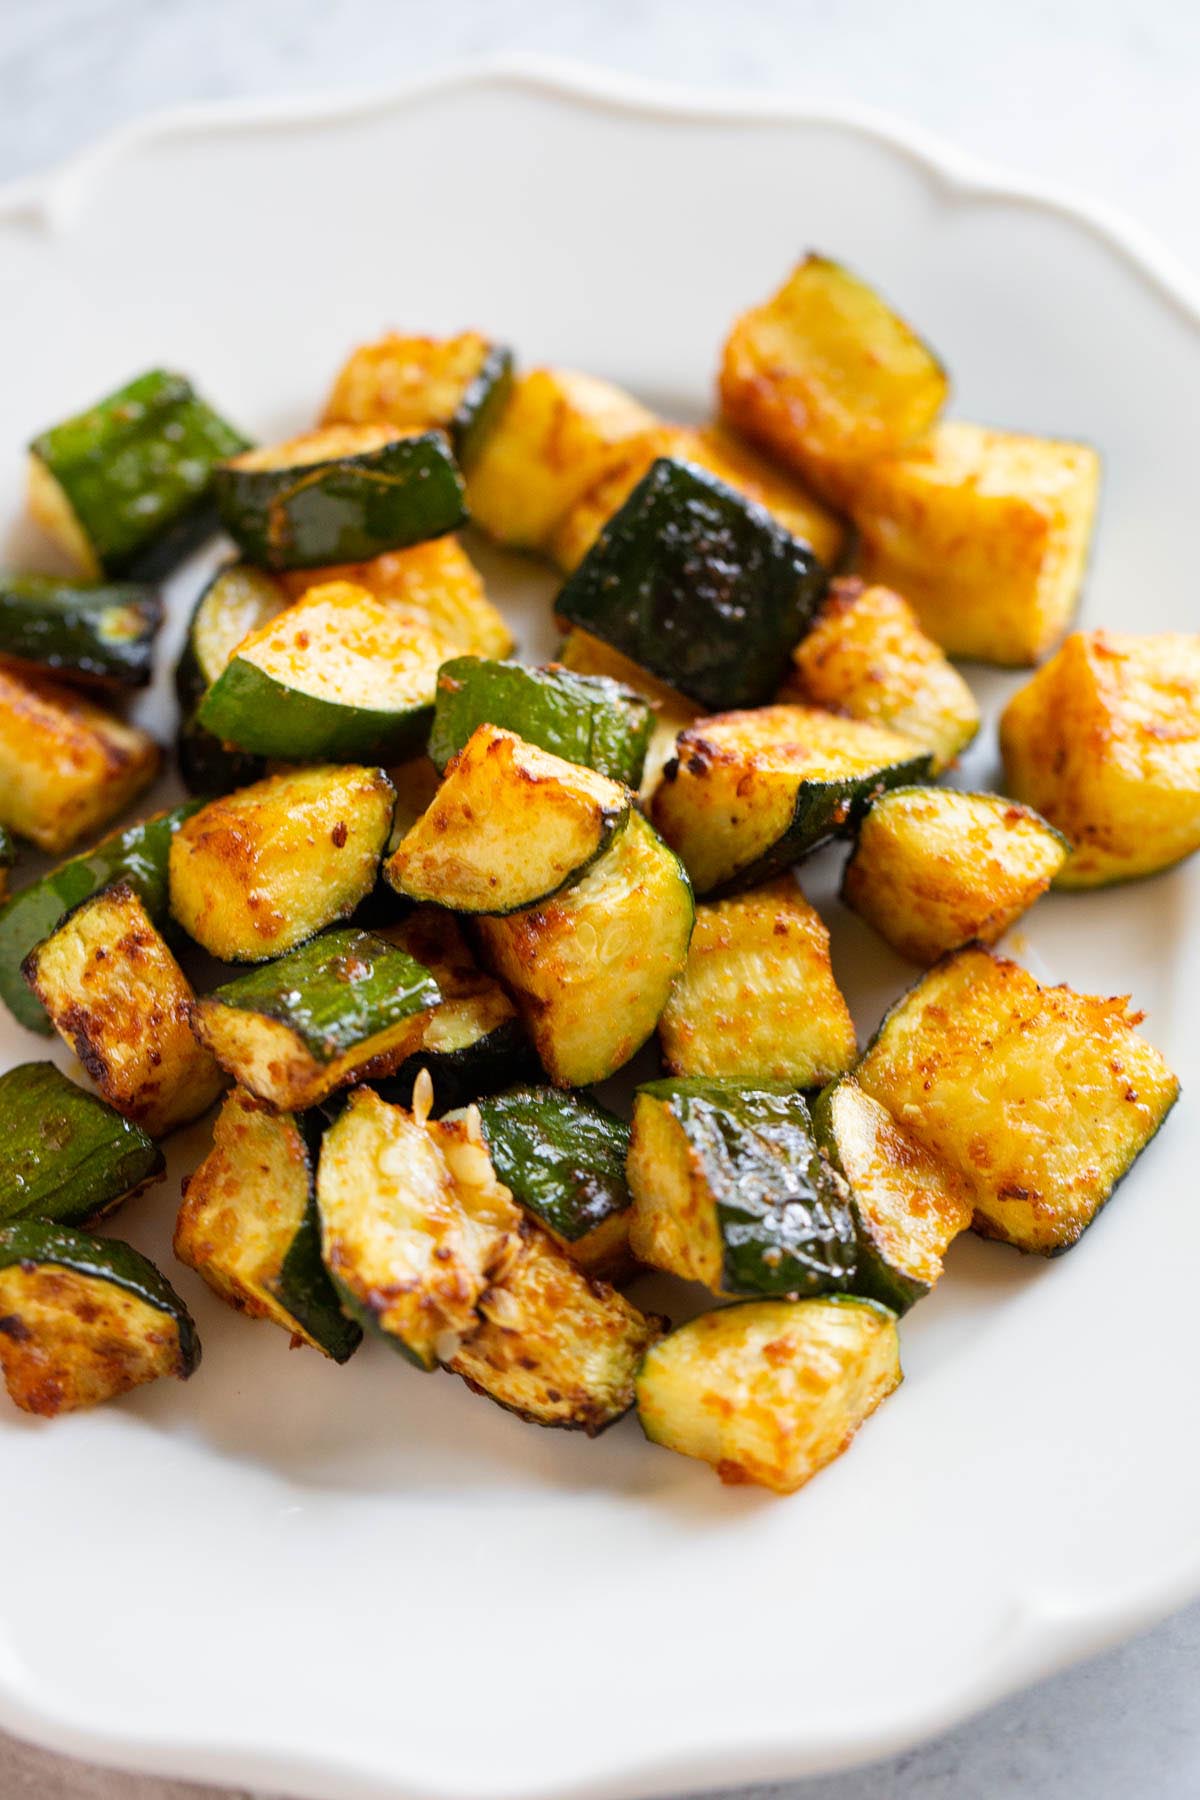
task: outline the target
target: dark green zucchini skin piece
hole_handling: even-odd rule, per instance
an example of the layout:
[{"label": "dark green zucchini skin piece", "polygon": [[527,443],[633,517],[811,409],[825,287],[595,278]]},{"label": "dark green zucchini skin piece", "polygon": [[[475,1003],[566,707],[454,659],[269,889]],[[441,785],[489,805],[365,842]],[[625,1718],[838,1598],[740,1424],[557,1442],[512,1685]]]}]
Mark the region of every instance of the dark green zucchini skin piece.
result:
[{"label": "dark green zucchini skin piece", "polygon": [[908,1274],[886,1258],[855,1203],[852,1184],[842,1161],[834,1115],[835,1094],[842,1081],[851,1078],[842,1077],[828,1085],[817,1098],[812,1107],[813,1126],[817,1141],[832,1167],[845,1181],[855,1225],[857,1247],[855,1275],[851,1288],[856,1295],[879,1302],[901,1316],[931,1291],[928,1282]]},{"label": "dark green zucchini skin piece", "polygon": [[54,1265],[110,1283],[166,1315],[176,1327],[180,1350],[180,1377],[185,1379],[196,1371],[201,1358],[201,1347],[195,1324],[183,1300],[154,1264],[128,1244],[110,1237],[98,1238],[52,1221],[24,1219],[0,1226],[0,1270],[17,1265]]},{"label": "dark green zucchini skin piece", "polygon": [[453,531],[467,520],[463,482],[444,436],[436,430],[397,439],[375,450],[320,463],[265,470],[245,470],[227,465],[216,471],[215,491],[222,522],[248,560],[268,569],[302,568],[361,561]]},{"label": "dark green zucchini skin piece", "polygon": [[414,1083],[422,1068],[428,1071],[433,1085],[434,1102],[431,1116],[438,1116],[497,1092],[520,1080],[534,1077],[539,1069],[538,1059],[519,1020],[511,1018],[472,1044],[454,1050],[413,1053],[392,1076],[369,1082],[387,1102],[410,1109]]},{"label": "dark green zucchini skin piece", "polygon": [[513,353],[507,346],[493,345],[480,368],[463,393],[450,425],[451,440],[457,460],[463,469],[469,469],[504,408],[512,388],[514,369]]},{"label": "dark green zucchini skin piece", "polygon": [[580,675],[558,667],[528,668],[514,662],[463,656],[441,665],[427,754],[441,772],[482,722],[499,726],[572,763],[588,767],[635,790],[640,784],[654,713],[645,700],[609,677]]},{"label": "dark green zucchini skin piece", "polygon": [[261,780],[267,773],[268,759],[224,743],[202,725],[194,713],[183,719],[177,732],[175,746],[178,769],[185,788],[192,795],[211,797],[226,794]]},{"label": "dark green zucchini skin piece", "polygon": [[153,674],[153,645],[163,619],[163,603],[156,589],[146,584],[124,583],[80,584],[42,575],[7,574],[0,577],[0,655],[70,678],[122,688],[140,688],[148,684]]},{"label": "dark green zucchini skin piece", "polygon": [[317,1108],[295,1119],[304,1139],[308,1168],[309,1196],[304,1215],[271,1288],[278,1301],[339,1365],[348,1361],[362,1341],[362,1327],[345,1313],[321,1255],[320,1221],[315,1192],[315,1171],[321,1137],[327,1121]]},{"label": "dark green zucchini skin piece", "polygon": [[218,520],[211,499],[212,474],[218,463],[250,447],[247,440],[200,399],[185,376],[155,369],[145,373],[85,411],[41,433],[29,447],[63,489],[105,575],[151,580],[164,576],[216,530]]},{"label": "dark green zucchini skin piece", "polygon": [[28,954],[57,928],[66,913],[117,880],[127,881],[142,900],[151,918],[157,922],[167,915],[167,866],[171,840],[178,827],[199,808],[200,801],[192,801],[107,837],[86,854],[74,858],[12,895],[0,909],[0,997],[20,1023],[43,1035],[52,1035],[52,1028],[41,1005],[24,981],[20,967]]},{"label": "dark green zucchini skin piece", "polygon": [[92,1094],[76,1086],[50,1061],[21,1064],[0,1076],[0,1223],[31,1216],[69,1225],[83,1224],[101,1217],[134,1192],[163,1175],[165,1165],[162,1151],[144,1132]]},{"label": "dark green zucchini skin piece", "polygon": [[685,462],[660,457],[609,521],[557,597],[556,614],[597,636],[712,712],[759,705],[772,698],[787,672],[792,649],[808,627],[825,587],[825,570],[809,546],[792,537],[767,512],[707,472]]},{"label": "dark green zucchini skin piece", "polygon": [[633,1204],[625,1172],[630,1140],[629,1124],[584,1095],[545,1086],[520,1086],[478,1103],[482,1127],[497,1176],[512,1191],[514,1198],[566,1242],[575,1243]]}]

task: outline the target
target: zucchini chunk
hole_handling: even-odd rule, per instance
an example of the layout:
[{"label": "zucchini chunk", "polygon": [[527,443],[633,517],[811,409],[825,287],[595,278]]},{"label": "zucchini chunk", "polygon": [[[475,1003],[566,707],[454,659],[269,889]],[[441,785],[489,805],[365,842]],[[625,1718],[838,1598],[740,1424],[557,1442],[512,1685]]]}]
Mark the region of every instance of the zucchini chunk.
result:
[{"label": "zucchini chunk", "polygon": [[382,770],[352,765],[320,765],[288,770],[209,803],[187,820],[172,840],[169,861],[171,915],[214,957],[231,962],[258,962],[277,957],[332,923],[350,916],[373,887],[391,824],[394,790]]},{"label": "zucchini chunk", "polygon": [[206,405],[183,376],[156,369],[144,374],[90,408],[40,434],[29,447],[28,502],[31,515],[65,553],[83,578],[122,577],[150,580],[164,576],[217,529],[211,493],[216,464],[247,449],[247,440]]},{"label": "zucchini chunk", "polygon": [[75,680],[120,689],[143,688],[151,680],[153,645],[163,619],[162,599],[152,586],[131,583],[77,584],[41,574],[0,574],[0,655],[26,666]]},{"label": "zucchini chunk", "polygon": [[320,1230],[315,1191],[315,1163],[318,1135],[311,1123],[290,1113],[277,1113],[240,1088],[227,1095],[215,1124],[212,1151],[185,1183],[174,1235],[174,1252],[180,1260],[197,1271],[219,1297],[248,1317],[269,1320],[290,1334],[294,1343],[307,1343],[340,1364],[348,1360],[362,1339],[361,1326],[345,1316],[321,1257]]},{"label": "zucchini chunk", "polygon": [[244,452],[217,467],[213,488],[223,524],[244,555],[259,566],[281,570],[362,561],[457,529],[466,519],[462,480],[441,431],[401,432],[387,424],[334,425],[270,447]]},{"label": "zucchini chunk", "polygon": [[964,1182],[978,1232],[1045,1255],[1073,1247],[1163,1121],[1178,1095],[1179,1084],[1159,1053],[1133,1030],[1143,1015],[1129,1010],[1127,997],[1105,999],[1077,994],[1065,986],[1042,988],[1021,966],[970,946],[945,958],[890,1010],[854,1074],[862,1091],[888,1109],[908,1134]]},{"label": "zucchini chunk", "polygon": [[541,368],[517,377],[469,470],[467,498],[472,520],[497,542],[515,548],[546,552],[555,527],[614,457],[625,440],[655,424],[654,416],[623,390],[590,376],[565,370]]},{"label": "zucchini chunk", "polygon": [[628,1267],[628,1229],[632,1199],[625,1171],[631,1131],[627,1123],[588,1097],[547,1087],[523,1086],[481,1101],[478,1108],[481,1127],[497,1176],[578,1266],[591,1276],[613,1278]]},{"label": "zucchini chunk", "polygon": [[659,781],[664,765],[674,755],[676,737],[699,717],[699,710],[693,703],[597,637],[574,627],[564,640],[558,652],[558,660],[564,668],[583,675],[608,677],[642,696],[653,709],[653,721],[644,761],[639,796],[643,804],[647,803]]},{"label": "zucchini chunk", "polygon": [[414,900],[431,902],[462,913],[507,914],[545,900],[577,882],[624,828],[631,814],[631,796],[620,784],[549,753],[496,726],[481,723],[451,762],[429,809],[411,829],[384,866],[386,878],[397,891]]},{"label": "zucchini chunk", "polygon": [[725,483],[692,465],[659,457],[611,519],[557,597],[556,611],[562,618],[593,633],[702,704],[715,708],[762,704],[776,691],[788,666],[790,653],[815,609],[825,577],[815,553]]},{"label": "zucchini chunk", "polygon": [[459,657],[441,666],[428,754],[440,771],[465,745],[478,725],[485,723],[502,727],[534,746],[635,789],[640,783],[654,715],[642,696],[606,677],[576,675],[561,667],[530,668],[514,663]]},{"label": "zucchini chunk", "polygon": [[748,886],[780,872],[834,836],[849,834],[874,794],[919,780],[928,773],[930,757],[896,732],[808,707],[776,705],[702,718],[682,733],[652,800],[651,815],[658,830],[683,859],[697,893],[706,894]]},{"label": "zucchini chunk", "polygon": [[846,1450],[860,1426],[902,1380],[895,1315],[875,1302],[839,1294],[797,1302],[762,1300],[707,1313],[678,1328],[649,1351],[637,1378],[637,1406],[644,1432],[651,1441],[709,1464],[724,1483],[761,1485],[783,1495],[794,1492]]},{"label": "zucchini chunk", "polygon": [[368,1088],[357,1088],[321,1144],[316,1187],[324,1260],[346,1311],[426,1371],[454,1355],[462,1338],[479,1328],[478,1301],[519,1250],[520,1216],[506,1189],[497,1182],[481,1140],[472,1142],[466,1122],[429,1121],[427,1085],[413,1114],[387,1103]]},{"label": "zucchini chunk", "polygon": [[841,1189],[818,1149],[806,1100],[794,1091],[692,1078],[658,1081],[640,1086],[635,1101],[627,1177],[634,1197],[629,1240],[638,1260],[705,1285],[715,1294],[800,1297],[849,1287],[855,1268],[855,1228]]},{"label": "zucchini chunk", "polygon": [[852,1065],[858,1052],[851,1015],[832,973],[829,931],[789,873],[750,892],[719,902],[699,904],[686,966],[673,988],[658,1026],[665,1065],[675,1075],[716,1077],[745,1082],[784,1082],[796,1088],[817,1088]]},{"label": "zucchini chunk", "polygon": [[404,622],[431,630],[454,652],[490,657],[506,657],[514,647],[513,637],[502,615],[486,595],[483,579],[455,536],[447,535],[363,561],[315,571],[283,572],[279,578],[287,594],[298,599],[312,587],[314,572],[324,581],[349,581],[385,602]]},{"label": "zucchini chunk", "polygon": [[915,614],[901,596],[882,586],[867,586],[855,577],[833,582],[812,626],[792,653],[793,669],[780,698],[821,707],[898,732],[931,753],[933,774],[948,768],[976,736],[980,723],[979,708],[969,687],[935,643],[920,628]]},{"label": "zucchini chunk", "polygon": [[1169,867],[1200,848],[1200,636],[1179,634],[1142,635],[1097,631],[1071,635],[1056,655],[1010,699],[1000,719],[1000,742],[1008,790],[1043,814],[1075,847],[1054,880],[1061,888],[1087,888],[1147,875]]},{"label": "zucchini chunk", "polygon": [[287,760],[403,759],[423,748],[431,720],[437,672],[447,653],[444,641],[425,626],[408,623],[388,606],[354,584],[334,582],[310,588],[304,597],[243,640],[228,665],[199,703],[198,722],[218,738],[260,755]]},{"label": "zucchini chunk", "polygon": [[359,1077],[392,1073],[418,1046],[440,994],[431,974],[403,950],[368,932],[340,927],[321,933],[275,962],[256,968],[195,1002],[191,1008],[192,1027],[198,1039],[243,1088],[283,1110],[303,1110]]},{"label": "zucchini chunk", "polygon": [[0,998],[21,1024],[46,1036],[53,1031],[41,1005],[24,980],[21,966],[28,953],[54,930],[70,910],[114,881],[124,880],[139,894],[150,918],[157,923],[167,912],[169,846],[174,834],[200,803],[194,801],[156,815],[102,840],[92,850],[65,863],[13,894],[0,909]]},{"label": "zucchini chunk", "polygon": [[160,748],[148,734],[105,711],[84,696],[53,680],[0,665],[0,824],[51,854],[60,854],[109,822],[154,780],[160,765]]},{"label": "zucchini chunk", "polygon": [[925,966],[972,941],[992,945],[1036,902],[1062,867],[1070,850],[1066,840],[1036,812],[1001,796],[928,787],[904,787],[879,796],[861,820],[855,847],[844,871],[841,897],[901,955]]},{"label": "zucchini chunk", "polygon": [[555,1086],[583,1086],[606,1079],[631,1058],[651,1034],[666,1003],[672,983],[684,967],[694,919],[693,893],[682,865],[641,815],[635,812],[609,849],[575,885],[539,905],[504,918],[480,918],[475,926],[483,958],[516,1001],[546,1071]]},{"label": "zucchini chunk", "polygon": [[322,425],[382,423],[408,430],[436,427],[448,432],[457,459],[464,468],[474,459],[503,408],[512,384],[513,353],[472,330],[447,338],[388,334],[378,341],[358,347],[339,371],[323,415]]},{"label": "zucchini chunk", "polygon": [[21,1410],[48,1417],[97,1405],[160,1377],[189,1378],[200,1362],[200,1342],[184,1302],[152,1263],[128,1245],[110,1238],[99,1239],[52,1222],[28,1219],[0,1227],[0,1364],[9,1396]]},{"label": "zucchini chunk", "polygon": [[85,1224],[103,1217],[126,1199],[162,1177],[165,1168],[162,1152],[144,1131],[68,1079],[51,1062],[24,1063],[0,1075],[0,1223],[32,1216],[68,1225]]},{"label": "zucchini chunk", "polygon": [[772,298],[738,317],[725,343],[719,380],[720,402],[726,418],[748,437],[837,499],[847,473],[920,437],[935,421],[949,393],[946,372],[932,351],[878,294],[843,266],[812,253],[802,260]]},{"label": "zucchini chunk", "polygon": [[226,1084],[221,1069],[193,1037],[188,1021],[194,993],[170,951],[154,927],[137,892],[126,882],[117,882],[77,907],[24,961],[25,976],[61,1037],[73,1049],[106,1102],[153,1137],[162,1137],[206,1111]]},{"label": "zucchini chunk", "polygon": [[972,1207],[961,1179],[911,1137],[879,1102],[865,1094],[851,1075],[830,1084],[813,1106],[813,1127],[819,1145],[845,1184],[857,1239],[856,1269],[851,1285],[854,1293],[880,1301],[899,1315],[931,1291],[942,1274],[942,1260],[949,1243],[971,1225]]},{"label": "zucchini chunk", "polygon": [[939,425],[929,437],[906,452],[870,465],[857,476],[849,508],[860,533],[859,567],[866,580],[897,588],[913,606],[923,629],[950,655],[1015,666],[1035,663],[1050,650],[1070,624],[1082,586],[1100,481],[1099,456],[1087,445],[997,431],[957,420]]}]

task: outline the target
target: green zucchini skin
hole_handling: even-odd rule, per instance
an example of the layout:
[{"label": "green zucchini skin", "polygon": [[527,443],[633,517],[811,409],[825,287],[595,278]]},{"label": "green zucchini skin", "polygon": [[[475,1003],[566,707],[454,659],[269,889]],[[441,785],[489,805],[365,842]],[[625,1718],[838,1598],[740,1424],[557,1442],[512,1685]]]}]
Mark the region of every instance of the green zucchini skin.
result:
[{"label": "green zucchini skin", "polygon": [[190,802],[106,837],[87,854],[75,857],[14,894],[0,909],[0,997],[21,1024],[48,1037],[53,1029],[40,1003],[25,982],[20,969],[25,957],[57,928],[67,913],[102,889],[121,879],[130,883],[155,923],[166,916],[168,892],[167,864],[171,840],[178,827],[197,810],[200,801]]},{"label": "green zucchini skin", "polygon": [[305,1212],[275,1279],[269,1285],[277,1300],[322,1347],[334,1362],[344,1365],[359,1347],[363,1335],[361,1326],[344,1312],[335,1287],[322,1259],[320,1221],[315,1189],[315,1173],[320,1141],[327,1120],[315,1109],[295,1120],[304,1140],[308,1168],[309,1196]]},{"label": "green zucchini skin", "polygon": [[480,368],[463,393],[450,425],[451,440],[457,460],[464,470],[469,469],[503,410],[511,391],[514,374],[514,358],[510,347],[493,344]]},{"label": "green zucchini skin", "polygon": [[131,583],[80,584],[42,575],[7,574],[0,576],[0,654],[32,667],[107,686],[135,689],[146,686],[152,677],[154,641],[163,621],[163,602],[153,586]]},{"label": "green zucchini skin", "polygon": [[126,1198],[164,1174],[163,1151],[144,1132],[92,1094],[76,1086],[52,1062],[44,1061],[21,1064],[0,1076],[0,1222],[32,1217],[69,1225],[85,1224],[104,1215]]},{"label": "green zucchini skin", "polygon": [[411,1110],[413,1087],[420,1070],[427,1069],[433,1085],[434,1101],[431,1116],[435,1117],[480,1100],[523,1079],[535,1077],[539,1069],[538,1059],[519,1020],[511,1018],[473,1043],[453,1050],[429,1052],[422,1050],[409,1057],[392,1076],[369,1082],[387,1102]]},{"label": "green zucchini skin", "polygon": [[185,376],[152,369],[87,410],[41,433],[29,448],[62,488],[104,574],[151,581],[165,575],[214,532],[218,522],[210,498],[215,465],[249,447],[248,441],[200,399]]},{"label": "green zucchini skin", "polygon": [[795,539],[765,511],[704,470],[672,458],[658,458],[607,525],[557,597],[556,614],[598,637],[713,712],[763,704],[775,694],[789,667],[790,652],[811,621],[824,589],[826,573],[810,547]]},{"label": "green zucchini skin", "polygon": [[288,569],[367,561],[390,550],[403,548],[457,529],[467,518],[462,479],[443,434],[433,431],[398,438],[377,450],[292,468],[245,470],[227,464],[216,472],[214,487],[222,522],[247,559],[267,569]]},{"label": "green zucchini skin", "polygon": [[511,731],[526,741],[573,763],[590,768],[635,790],[640,785],[654,714],[645,699],[608,677],[579,675],[558,667],[528,668],[516,663],[464,656],[441,665],[427,754],[442,773],[453,755],[462,749],[479,723],[489,723]]},{"label": "green zucchini skin", "polygon": [[433,702],[412,705],[399,712],[340,704],[284,685],[246,658],[235,657],[201,702],[194,721],[221,741],[232,743],[253,754],[288,761],[402,762],[420,753],[424,748],[433,715]]},{"label": "green zucchini skin", "polygon": [[586,1096],[545,1086],[522,1086],[480,1101],[478,1111],[496,1174],[519,1202],[567,1244],[579,1241],[633,1204],[625,1172],[630,1140],[630,1125]]}]

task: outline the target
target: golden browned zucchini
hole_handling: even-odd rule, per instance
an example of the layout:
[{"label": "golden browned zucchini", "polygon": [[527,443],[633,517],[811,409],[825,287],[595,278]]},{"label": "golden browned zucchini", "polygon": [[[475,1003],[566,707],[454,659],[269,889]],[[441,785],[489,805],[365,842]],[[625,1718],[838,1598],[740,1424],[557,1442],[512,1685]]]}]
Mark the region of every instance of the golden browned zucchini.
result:
[{"label": "golden browned zucchini", "polygon": [[393,333],[355,350],[339,372],[325,409],[322,424],[382,422],[408,429],[435,426],[448,432],[459,460],[465,467],[482,443],[502,406],[511,381],[512,354],[473,330],[444,338]]},{"label": "golden browned zucchini", "polygon": [[366,590],[400,614],[405,621],[432,631],[453,651],[489,657],[506,657],[513,648],[513,637],[500,613],[488,598],[480,574],[455,536],[447,535],[359,563],[337,565],[326,569],[282,572],[277,579],[291,598],[298,599],[318,582],[344,581]]},{"label": "golden browned zucchini", "polygon": [[655,709],[655,719],[646,753],[639,795],[646,802],[657,786],[664,765],[674,753],[676,736],[699,716],[700,709],[693,702],[658,680],[655,676],[592,634],[574,626],[559,649],[558,660],[565,667],[581,674],[606,676],[622,683],[647,699]]},{"label": "golden browned zucchini", "polygon": [[1200,636],[1168,633],[1144,636],[1099,631],[1073,634],[1049,663],[1009,701],[999,723],[1007,786],[1066,835],[1075,849],[1055,880],[1060,887],[1088,888],[1148,874],[1172,865],[1200,847]]},{"label": "golden browned zucchini", "polygon": [[686,967],[674,986],[658,1027],[665,1064],[674,1074],[714,1076],[744,1081],[786,1081],[799,1088],[818,1087],[850,1067],[856,1055],[855,1028],[832,971],[828,930],[789,874],[726,901],[698,905]]}]

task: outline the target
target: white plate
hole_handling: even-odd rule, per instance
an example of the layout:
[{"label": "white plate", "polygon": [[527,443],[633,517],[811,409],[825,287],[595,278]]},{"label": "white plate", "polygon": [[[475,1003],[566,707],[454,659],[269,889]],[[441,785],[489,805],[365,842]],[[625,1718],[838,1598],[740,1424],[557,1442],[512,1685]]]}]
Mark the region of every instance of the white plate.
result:
[{"label": "white plate", "polygon": [[[1197,1124],[1187,1099],[1076,1254],[1048,1265],[970,1239],[954,1248],[944,1286],[904,1324],[905,1383],[842,1460],[791,1501],[720,1487],[705,1469],[645,1445],[631,1420],[597,1443],[528,1429],[445,1377],[419,1377],[375,1345],[341,1371],[228,1313],[182,1270],[207,1351],[199,1376],[48,1427],[3,1411],[0,1724],[93,1759],[334,1800],[598,1800],[797,1775],[899,1748],[1200,1591],[1200,1453],[1194,1421]],[[947,357],[963,416],[1089,438],[1105,450],[1109,481],[1085,619],[1144,629],[1195,626],[1195,420],[1200,414],[1200,313],[1164,264],[1092,215],[1003,186],[892,125],[667,95],[510,63],[358,106],[190,112],[137,128],[0,204],[6,514],[17,512],[16,448],[31,432],[150,363],[178,364],[239,421],[264,436],[309,420],[346,346],[390,323],[437,330],[481,323],[533,360],[559,360],[619,379],[671,413],[700,412],[726,324],[809,244],[841,256],[879,282]],[[1125,889],[1042,902],[1015,946],[1037,973],[1105,992],[1132,991],[1186,1085],[1195,1072],[1200,976],[1196,867]],[[865,1029],[912,974],[834,906],[836,966]],[[151,1192],[118,1227],[169,1262],[175,1184]],[[533,577],[525,647],[538,649],[551,582]],[[43,1047],[5,1023],[0,1053],[15,1060]],[[177,582],[172,646],[200,570]],[[995,778],[990,741],[973,756],[969,778]],[[836,871],[832,858],[805,882],[827,897]],[[203,1129],[176,1156],[176,1174],[199,1158]]]}]

